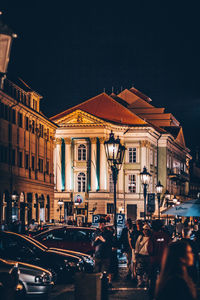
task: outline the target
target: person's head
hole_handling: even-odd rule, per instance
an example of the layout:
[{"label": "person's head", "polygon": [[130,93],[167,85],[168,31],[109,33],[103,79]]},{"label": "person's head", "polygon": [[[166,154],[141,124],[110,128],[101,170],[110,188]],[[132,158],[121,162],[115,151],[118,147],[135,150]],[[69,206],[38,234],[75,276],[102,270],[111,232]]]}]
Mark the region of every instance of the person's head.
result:
[{"label": "person's head", "polygon": [[133,225],[132,222],[132,221],[129,217],[126,222],[126,227],[129,229],[131,229]]},{"label": "person's head", "polygon": [[99,221],[99,228],[100,230],[104,230],[106,222],[104,218],[101,218]]},{"label": "person's head", "polygon": [[188,239],[190,238],[191,234],[191,229],[188,227],[184,227],[182,230],[182,237]]},{"label": "person's head", "polygon": [[146,223],[147,224],[144,224],[143,228],[143,232],[144,236],[150,236],[151,230],[150,226]]},{"label": "person's head", "polygon": [[170,243],[163,253],[161,269],[161,273],[158,281],[157,283],[156,292],[157,296],[159,293],[163,288],[168,280],[172,277],[177,275],[183,278],[191,291],[192,294],[195,295],[195,289],[188,275],[187,274],[187,267],[192,266],[194,262],[194,255],[192,251],[192,249],[189,243],[185,240],[178,240],[178,241]]},{"label": "person's head", "polygon": [[143,223],[142,220],[137,220],[136,223],[137,229],[138,231],[142,231],[143,227]]},{"label": "person's head", "polygon": [[161,273],[170,275],[177,273],[182,274],[184,266],[185,267],[192,266],[194,262],[194,255],[192,251],[192,249],[189,243],[185,240],[178,240],[178,241],[170,243],[168,247],[168,248],[165,249],[162,260],[162,264]]},{"label": "person's head", "polygon": [[152,229],[157,232],[161,230],[163,226],[163,222],[159,219],[155,219],[157,220],[153,220],[152,223]]}]

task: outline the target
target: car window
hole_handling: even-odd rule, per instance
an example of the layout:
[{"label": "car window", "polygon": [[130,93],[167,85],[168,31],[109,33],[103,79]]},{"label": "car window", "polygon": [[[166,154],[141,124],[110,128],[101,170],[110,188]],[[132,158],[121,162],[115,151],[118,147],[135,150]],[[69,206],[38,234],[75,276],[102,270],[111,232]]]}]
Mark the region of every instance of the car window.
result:
[{"label": "car window", "polygon": [[74,230],[70,232],[71,239],[74,241],[79,242],[86,241],[84,242],[89,241],[89,238],[87,232],[86,232],[82,230]]},{"label": "car window", "polygon": [[62,231],[64,230],[54,230],[45,235],[42,239],[42,241],[49,240],[63,240],[65,236],[64,232]]},{"label": "car window", "polygon": [[21,257],[28,257],[32,252],[27,245],[20,243],[20,242],[17,238],[13,237],[5,237],[1,239],[0,246],[0,252],[9,256],[10,258],[15,257],[19,255]]}]

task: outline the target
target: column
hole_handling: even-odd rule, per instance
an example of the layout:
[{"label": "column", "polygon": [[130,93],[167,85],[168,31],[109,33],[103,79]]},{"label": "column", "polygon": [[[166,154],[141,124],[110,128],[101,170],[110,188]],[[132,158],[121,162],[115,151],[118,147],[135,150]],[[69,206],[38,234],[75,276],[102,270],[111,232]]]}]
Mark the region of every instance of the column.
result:
[{"label": "column", "polygon": [[65,143],[65,191],[69,192],[72,188],[71,187],[71,140],[70,138],[66,138],[64,139]]},{"label": "column", "polygon": [[107,184],[108,168],[107,160],[106,156],[104,144],[105,139],[103,138],[101,138],[99,139],[100,143],[100,175],[100,191],[106,191],[107,189]]},{"label": "column", "polygon": [[120,170],[119,169],[118,178],[118,191],[119,193],[123,193],[124,191],[124,177],[123,164]]},{"label": "column", "polygon": [[91,192],[96,192],[97,183],[96,170],[96,156],[97,158],[96,153],[96,138],[92,138],[90,139],[91,141]]},{"label": "column", "polygon": [[56,187],[57,191],[61,191],[62,187],[61,169],[61,148],[62,140],[59,138],[57,138],[56,141]]},{"label": "column", "polygon": [[148,170],[147,159],[147,141],[141,141],[141,170],[142,172],[144,165]]}]

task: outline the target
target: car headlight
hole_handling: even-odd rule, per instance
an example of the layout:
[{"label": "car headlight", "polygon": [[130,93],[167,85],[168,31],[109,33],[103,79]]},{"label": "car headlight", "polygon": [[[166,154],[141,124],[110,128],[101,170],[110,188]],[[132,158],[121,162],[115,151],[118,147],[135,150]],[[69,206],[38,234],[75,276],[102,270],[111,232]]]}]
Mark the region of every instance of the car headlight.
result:
[{"label": "car headlight", "polygon": [[44,274],[35,277],[35,282],[38,283],[50,283],[51,281],[51,276],[48,274],[42,273]]},{"label": "car headlight", "polygon": [[93,266],[94,262],[94,261],[92,257],[87,257],[83,259],[85,260],[84,261],[88,264],[92,264]]}]

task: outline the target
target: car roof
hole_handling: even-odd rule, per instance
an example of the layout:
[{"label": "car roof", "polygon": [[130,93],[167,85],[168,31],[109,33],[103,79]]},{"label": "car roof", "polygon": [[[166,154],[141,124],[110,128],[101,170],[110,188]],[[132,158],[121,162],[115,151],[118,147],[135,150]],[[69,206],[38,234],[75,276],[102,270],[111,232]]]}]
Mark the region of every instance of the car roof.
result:
[{"label": "car roof", "polygon": [[63,226],[57,226],[48,228],[48,229],[41,232],[35,235],[34,234],[34,238],[41,236],[49,232],[51,232],[55,230],[64,229],[68,230],[71,229],[76,230],[91,231],[96,231],[96,228],[92,227],[82,227],[76,226],[67,225]]}]

